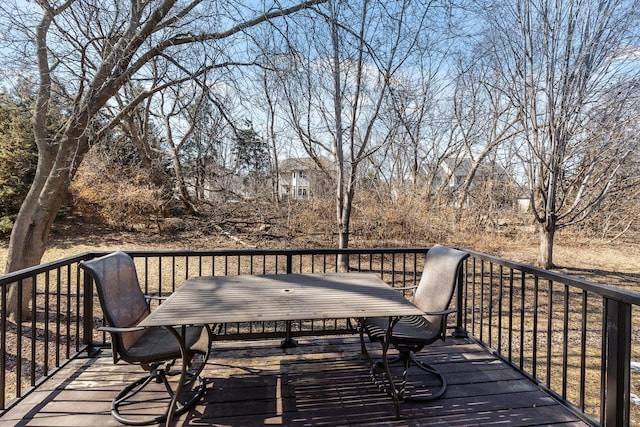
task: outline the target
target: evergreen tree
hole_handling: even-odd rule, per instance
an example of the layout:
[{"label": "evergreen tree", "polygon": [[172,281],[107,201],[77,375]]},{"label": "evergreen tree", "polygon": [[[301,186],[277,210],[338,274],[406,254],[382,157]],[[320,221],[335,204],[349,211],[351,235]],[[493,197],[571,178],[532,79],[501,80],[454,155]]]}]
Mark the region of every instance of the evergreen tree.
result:
[{"label": "evergreen tree", "polygon": [[0,233],[9,232],[12,226],[12,219],[17,213],[25,197],[28,192],[36,170],[38,153],[32,128],[30,112],[30,99],[15,99],[3,93],[0,97]]},{"label": "evergreen tree", "polygon": [[253,176],[259,176],[267,174],[269,170],[269,149],[266,141],[258,135],[250,121],[245,121],[246,127],[236,132],[234,154],[239,171],[243,174]]}]

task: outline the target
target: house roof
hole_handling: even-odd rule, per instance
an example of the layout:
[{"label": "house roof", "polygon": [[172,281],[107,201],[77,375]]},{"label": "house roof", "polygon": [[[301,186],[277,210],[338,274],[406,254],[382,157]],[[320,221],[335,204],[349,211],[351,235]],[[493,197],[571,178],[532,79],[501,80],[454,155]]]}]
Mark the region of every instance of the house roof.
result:
[{"label": "house roof", "polygon": [[[458,159],[454,158],[444,158],[441,164],[446,174],[451,174],[453,170],[453,176],[467,176],[471,169],[473,165],[471,159],[467,158]],[[491,175],[491,170],[489,166],[482,162],[478,167],[475,173],[475,177],[485,177]]]},{"label": "house roof", "polygon": [[[280,164],[280,170],[283,172],[287,172],[301,170],[307,171],[312,170],[318,170],[319,168],[313,158],[307,157],[303,157],[299,158],[288,158],[283,160]],[[330,165],[330,161],[325,157],[319,156],[318,160],[322,165],[323,167],[327,167]]]}]

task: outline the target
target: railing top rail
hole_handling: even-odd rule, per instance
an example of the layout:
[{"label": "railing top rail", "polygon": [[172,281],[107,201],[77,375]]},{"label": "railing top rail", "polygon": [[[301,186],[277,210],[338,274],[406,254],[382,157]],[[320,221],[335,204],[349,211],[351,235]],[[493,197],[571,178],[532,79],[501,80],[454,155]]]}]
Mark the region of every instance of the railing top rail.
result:
[{"label": "railing top rail", "polygon": [[640,293],[631,292],[611,286],[590,281],[569,275],[555,272],[527,264],[517,262],[468,249],[462,249],[468,252],[477,259],[493,262],[512,269],[537,276],[543,279],[566,284],[601,296],[608,299],[615,300],[634,305],[640,306]]},{"label": "railing top rail", "polygon": [[50,262],[23,269],[18,271],[2,275],[0,275],[0,286],[2,286],[32,277],[38,274],[45,273],[52,270],[85,260],[90,259],[95,256],[95,253],[89,252],[79,254]]},{"label": "railing top rail", "polygon": [[426,253],[430,247],[416,247],[400,248],[396,247],[394,248],[346,248],[342,249],[336,248],[315,248],[311,249],[305,248],[275,249],[228,249],[206,250],[161,250],[143,251],[139,250],[129,251],[125,251],[130,255],[135,257],[154,256],[162,255],[171,256],[176,256],[227,255],[231,256],[238,255],[300,255],[323,254],[351,254],[402,253]]},{"label": "railing top rail", "polygon": [[[416,247],[414,248],[348,248],[344,249],[332,248],[300,249],[227,249],[205,250],[124,250],[133,257],[170,256],[228,256],[269,255],[288,255],[339,254],[343,253],[354,254],[397,253],[426,253],[429,247]],[[95,251],[87,252],[31,267],[0,276],[0,286],[6,285],[71,264],[110,253],[112,251]]]}]

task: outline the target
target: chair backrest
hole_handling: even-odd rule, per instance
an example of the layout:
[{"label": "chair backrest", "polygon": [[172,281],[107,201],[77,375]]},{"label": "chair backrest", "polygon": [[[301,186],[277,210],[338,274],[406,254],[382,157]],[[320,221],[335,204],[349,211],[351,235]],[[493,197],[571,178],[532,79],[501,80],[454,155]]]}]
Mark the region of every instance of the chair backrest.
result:
[{"label": "chair backrest", "polygon": [[[150,313],[147,301],[140,287],[134,262],[132,258],[123,252],[115,252],[108,255],[80,263],[80,267],[84,269],[94,280],[102,309],[107,325],[112,327],[125,328],[135,326]],[[118,355],[125,355],[127,351],[143,332],[111,333],[114,358]]]},{"label": "chair backrest", "polygon": [[[414,294],[414,304],[422,310],[426,312],[436,312],[445,310],[448,308],[454,292],[463,260],[467,258],[469,254],[459,250],[439,245],[435,245],[427,252],[425,264],[421,279]],[[443,316],[424,316],[440,330]]]}]

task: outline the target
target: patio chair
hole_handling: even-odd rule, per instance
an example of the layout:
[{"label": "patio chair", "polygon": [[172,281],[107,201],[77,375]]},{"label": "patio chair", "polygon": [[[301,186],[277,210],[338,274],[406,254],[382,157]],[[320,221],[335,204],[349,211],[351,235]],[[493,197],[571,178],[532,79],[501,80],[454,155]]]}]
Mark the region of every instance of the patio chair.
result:
[{"label": "patio chair", "polygon": [[[425,401],[439,398],[444,394],[447,386],[445,377],[436,368],[417,358],[416,354],[426,346],[438,340],[445,340],[448,314],[457,311],[448,308],[456,286],[462,273],[462,262],[469,256],[466,252],[438,245],[435,245],[428,251],[421,279],[416,287],[397,289],[414,289],[413,303],[426,313],[422,316],[408,316],[393,320],[387,317],[359,319],[359,330],[362,350],[371,364],[371,374],[374,381],[378,386],[393,397],[395,401],[399,399],[404,401],[415,400]],[[409,371],[412,365],[427,373],[434,374],[440,382],[438,387],[434,392],[427,387],[413,385],[410,391],[407,384]],[[367,350],[364,339],[365,332],[371,341],[381,343],[383,347],[382,360],[374,363]],[[398,362],[403,364],[402,383],[397,389],[392,378],[389,365]],[[397,356],[389,359],[387,351],[390,347],[395,348],[398,352]]]},{"label": "patio chair", "polygon": [[[135,266],[131,257],[122,252],[116,252],[102,257],[80,263],[80,266],[95,282],[106,325],[97,329],[110,332],[114,365],[120,360],[132,364],[138,365],[148,373],[122,389],[112,401],[111,413],[120,423],[134,425],[143,425],[160,423],[165,420],[177,387],[174,389],[167,378],[180,374],[181,370],[171,369],[177,360],[182,360],[180,334],[184,333],[184,344],[188,355],[187,374],[177,397],[175,414],[184,413],[204,395],[206,385],[200,374],[208,358],[211,341],[211,334],[209,326],[194,326],[183,329],[175,328],[145,328],[137,327],[138,323],[150,314],[150,298],[144,295],[139,284]],[[164,413],[148,415],[149,406],[138,394],[152,382],[164,384],[170,402]],[[126,406],[127,414],[120,413]]]}]

